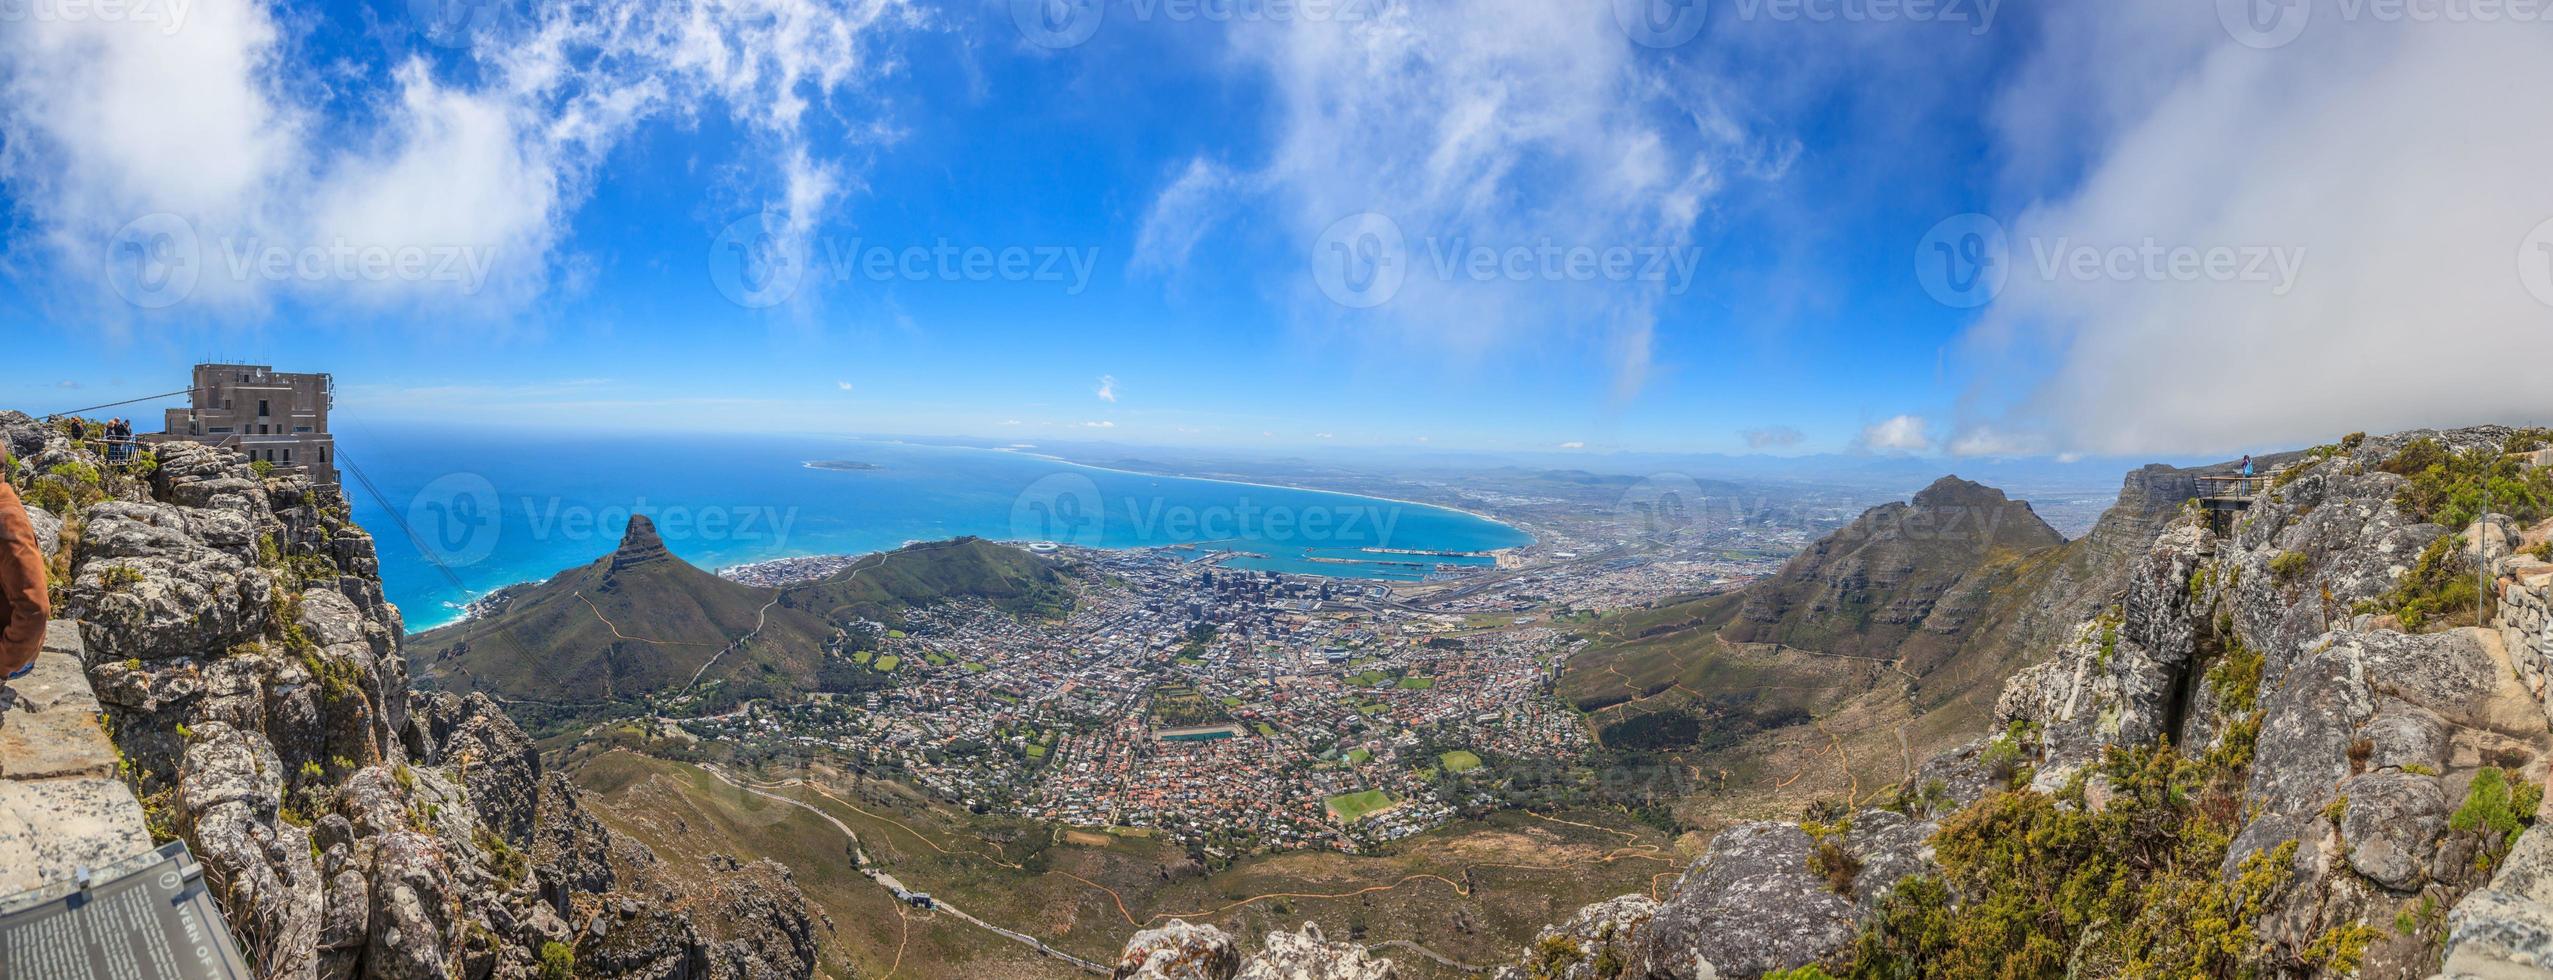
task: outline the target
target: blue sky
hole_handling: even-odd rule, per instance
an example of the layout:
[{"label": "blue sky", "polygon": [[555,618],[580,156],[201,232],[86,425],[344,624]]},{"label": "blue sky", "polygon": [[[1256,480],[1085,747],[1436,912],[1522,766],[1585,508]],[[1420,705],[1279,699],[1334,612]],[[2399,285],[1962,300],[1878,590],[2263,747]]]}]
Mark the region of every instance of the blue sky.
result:
[{"label": "blue sky", "polygon": [[[1355,0],[1332,5],[1092,0],[520,4],[432,0],[313,4],[169,0],[126,19],[68,15],[11,20],[0,66],[0,330],[14,342],[0,404],[49,411],[174,388],[189,363],[212,356],[336,373],[348,416],[566,428],[831,431],[1204,445],[2036,455],[2217,452],[2321,440],[2352,429],[2526,419],[2541,399],[2381,357],[2398,344],[2468,340],[2519,359],[2553,352],[2522,242],[2553,213],[2542,100],[2476,100],[2468,83],[2545,91],[2545,25],[2380,23],[2324,11],[2291,38],[2253,36],[2206,4],[1952,4],[1918,15],[1865,3]],[[1989,214],[2012,282],[1985,293],[1923,277],[1930,245],[1966,242],[1962,213]],[[2135,264],[2139,247],[2197,253],[2189,268]],[[2239,391],[2238,404],[2198,410],[2188,392]],[[2062,271],[2081,250],[2120,262]]]}]

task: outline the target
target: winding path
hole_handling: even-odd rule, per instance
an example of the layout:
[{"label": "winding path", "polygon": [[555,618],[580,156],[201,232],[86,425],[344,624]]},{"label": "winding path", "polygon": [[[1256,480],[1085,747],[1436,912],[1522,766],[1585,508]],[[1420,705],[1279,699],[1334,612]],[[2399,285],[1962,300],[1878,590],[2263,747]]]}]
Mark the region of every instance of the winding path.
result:
[{"label": "winding path", "polygon": [[[1112,972],[1109,968],[1060,950],[1034,937],[987,922],[935,898],[932,910],[947,913],[952,917],[1031,948],[1041,954],[1070,964],[1086,972],[1107,977]],[[703,766],[703,770],[729,785],[747,792],[808,811],[823,819],[851,842],[859,863],[865,869],[868,862],[858,834],[837,818],[806,802],[764,790],[730,775],[716,766]],[[895,889],[901,882],[890,884],[891,877],[863,870],[864,875],[878,882],[882,888]],[[895,962],[887,974],[891,978],[899,967],[905,947],[900,942]],[[798,785],[813,789],[812,784],[785,780],[781,785]],[[902,901],[897,900],[898,912],[902,917]],[[818,793],[841,801],[817,788]],[[909,922],[905,936],[909,942]]]}]

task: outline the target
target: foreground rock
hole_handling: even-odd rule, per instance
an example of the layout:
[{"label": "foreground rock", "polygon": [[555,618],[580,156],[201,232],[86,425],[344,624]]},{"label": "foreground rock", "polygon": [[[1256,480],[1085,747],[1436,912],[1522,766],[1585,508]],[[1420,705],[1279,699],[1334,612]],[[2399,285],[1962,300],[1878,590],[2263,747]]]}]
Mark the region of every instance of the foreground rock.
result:
[{"label": "foreground rock", "polygon": [[1164,926],[1139,932],[1127,944],[1112,975],[1118,980],[1393,980],[1401,975],[1390,960],[1375,957],[1359,946],[1326,941],[1317,926],[1307,922],[1299,932],[1271,932],[1261,952],[1244,958],[1235,939],[1218,928],[1174,919]]},{"label": "foreground rock", "polygon": [[[645,848],[594,821],[566,780],[545,777],[529,740],[490,700],[410,691],[398,611],[384,601],[371,536],[350,522],[343,497],[298,477],[262,477],[237,453],[173,443],[112,466],[54,425],[0,413],[0,439],[24,465],[12,477],[72,503],[51,527],[70,556],[63,614],[79,621],[86,670],[153,836],[184,838],[200,860],[232,930],[262,977],[529,978],[572,958],[582,973],[647,977],[804,977],[815,968],[815,945],[803,898],[785,870],[767,864],[729,867],[696,884],[665,872]],[[64,467],[100,474],[94,483],[49,476]],[[714,922],[695,922],[688,908],[718,909]]]},{"label": "foreground rock", "polygon": [[2080,612],[2065,628],[2039,627],[2035,662],[2002,685],[1991,737],[1923,764],[1900,794],[1913,816],[1862,810],[1840,834],[1832,824],[1748,823],[1724,831],[1659,904],[1634,895],[1593,906],[1539,936],[1501,978],[1617,977],[1648,980],[1748,977],[1808,965],[1839,966],[1894,884],[1938,869],[1927,846],[1934,814],[1965,805],[2027,773],[2019,791],[2048,793],[2079,784],[2081,806],[2100,809],[2113,791],[2092,768],[2111,750],[2171,743],[2194,755],[2221,749],[2244,782],[2224,821],[2234,834],[2215,878],[2229,882],[2251,865],[2270,875],[2265,898],[2243,908],[2243,958],[2273,972],[2347,972],[2373,977],[2480,977],[2553,976],[2553,829],[2508,830],[2531,819],[2553,752],[2546,693],[2553,670],[2553,564],[2519,553],[2553,535],[2553,523],[2523,530],[2492,518],[2463,529],[2465,576],[2484,568],[2498,605],[2479,628],[2416,631],[2378,610],[2430,546],[2454,531],[2407,515],[2396,497],[2411,481],[2386,469],[2415,439],[2488,458],[2510,441],[2511,430],[2486,427],[2351,441],[2283,459],[2274,489],[2230,517],[2161,506],[2192,493],[2173,471],[2141,470],[2096,535],[2115,572],[2048,578],[2046,588],[2094,593],[2014,597],[2024,610]]}]

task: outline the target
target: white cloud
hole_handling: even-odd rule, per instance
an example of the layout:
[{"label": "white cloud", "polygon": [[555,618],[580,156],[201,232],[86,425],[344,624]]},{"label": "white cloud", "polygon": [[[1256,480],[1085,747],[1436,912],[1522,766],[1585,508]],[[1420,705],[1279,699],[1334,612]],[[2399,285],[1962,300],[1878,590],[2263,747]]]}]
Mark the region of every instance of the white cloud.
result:
[{"label": "white cloud", "polygon": [[846,381],[837,381],[837,386],[840,391],[847,392],[851,392],[855,390],[855,386],[852,382]]},{"label": "white cloud", "polygon": [[1561,442],[1557,448],[1564,450],[1576,450],[1585,448],[1586,444],[1582,441],[1573,441]]},{"label": "white cloud", "polygon": [[[456,54],[466,68],[445,70],[423,56],[392,55],[378,90],[342,87],[266,3],[190,4],[182,31],[96,18],[30,18],[0,33],[0,182],[25,214],[57,280],[96,288],[74,298],[112,302],[110,241],[132,221],[168,213],[191,229],[199,274],[185,300],[250,316],[284,297],[372,305],[423,303],[494,312],[526,306],[561,277],[568,226],[603,160],[645,122],[723,113],[737,122],[745,155],[771,161],[732,172],[778,174],[776,189],[737,175],[727,192],[779,213],[788,232],[806,235],[846,186],[840,165],[811,151],[803,119],[885,69],[867,51],[884,28],[911,21],[900,0],[752,0],[690,5],[603,0],[580,4],[472,6],[540,17],[502,21]],[[468,276],[369,275],[337,269],[274,276],[236,265],[254,249],[296,254],[342,248],[455,256],[481,270]],[[383,28],[395,42],[406,24]]]},{"label": "white cloud", "polygon": [[[1669,283],[1575,283],[1536,276],[1483,282],[1437,272],[1436,253],[1468,244],[1499,250],[1545,245],[1689,250],[1704,203],[1720,186],[1713,152],[1731,149],[1734,130],[1707,101],[1709,84],[1673,73],[1674,59],[1643,58],[1606,5],[1541,0],[1482,0],[1459,4],[1379,4],[1361,20],[1304,19],[1228,33],[1234,62],[1272,85],[1276,130],[1264,164],[1244,173],[1207,158],[1192,162],[1156,197],[1139,236],[1139,264],[1170,267],[1189,254],[1239,197],[1274,214],[1270,226],[1296,246],[1269,276],[1317,320],[1345,318],[1361,337],[1376,334],[1467,354],[1556,340],[1599,346],[1613,362],[1618,395],[1637,391],[1648,375],[1653,329]],[[1324,299],[1308,272],[1326,228],[1365,211],[1386,214],[1405,235],[1407,278],[1387,302],[1352,315]]]},{"label": "white cloud", "polygon": [[[2553,91],[2553,67],[2536,24],[2355,21],[2322,0],[2293,44],[2265,51],[2236,44],[2217,23],[2212,4],[2090,4],[2053,7],[2049,46],[2011,86],[2002,113],[2007,158],[2064,158],[2076,144],[2092,153],[2075,185],[2012,217],[2011,283],[1970,336],[1981,404],[2004,406],[1976,424],[2038,431],[2053,448],[2101,453],[2212,452],[2323,442],[2347,431],[2548,419],[2547,404],[2522,367],[2553,361],[2553,307],[2529,294],[2522,267],[2553,285],[2553,254],[2523,250],[2533,228],[2553,217],[2553,102],[2514,94]],[[2165,245],[2287,250],[2304,258],[2295,288],[2281,295],[2260,283],[2045,279],[2035,267],[2032,241],[2132,245],[2150,237]],[[2094,105],[2083,132],[2045,130],[2054,101]]]},{"label": "white cloud", "polygon": [[2042,455],[2047,451],[2045,439],[2032,434],[2008,432],[1988,426],[1979,425],[1966,428],[1951,439],[1947,448],[1951,454],[1959,456],[1995,456],[2002,457]]},{"label": "white cloud", "polygon": [[1118,401],[1118,396],[1116,391],[1117,381],[1112,375],[1104,375],[1098,379],[1098,383],[1095,393],[1096,397],[1105,402],[1113,404]]},{"label": "white cloud", "polygon": [[1856,447],[1864,451],[1890,453],[1922,453],[1930,450],[1932,443],[1928,423],[1923,417],[1907,414],[1893,417],[1866,427],[1856,442]]},{"label": "white cloud", "polygon": [[1117,427],[1114,421],[1103,420],[1083,422],[1083,426],[1087,428],[1106,429],[1111,429]]},{"label": "white cloud", "polygon": [[1139,231],[1131,266],[1135,269],[1154,272],[1174,270],[1186,264],[1192,252],[1209,228],[1233,210],[1235,192],[1243,179],[1220,164],[1201,158],[1191,160],[1185,170],[1162,192],[1149,209]]},{"label": "white cloud", "polygon": [[1333,433],[1324,432],[1315,434],[1315,438],[1323,440],[1331,440],[1335,438]]}]

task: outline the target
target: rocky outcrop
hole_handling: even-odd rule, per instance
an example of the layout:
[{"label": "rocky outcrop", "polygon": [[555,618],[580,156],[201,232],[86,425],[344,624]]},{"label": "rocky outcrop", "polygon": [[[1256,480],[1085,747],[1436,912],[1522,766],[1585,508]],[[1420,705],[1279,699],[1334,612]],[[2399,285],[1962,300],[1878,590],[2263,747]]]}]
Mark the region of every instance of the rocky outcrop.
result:
[{"label": "rocky outcrop", "polygon": [[1317,926],[1307,922],[1299,931],[1270,933],[1261,952],[1244,958],[1232,936],[1215,927],[1174,919],[1163,926],[1138,932],[1126,945],[1112,974],[1118,980],[1392,980],[1400,975],[1391,960],[1375,957],[1360,946],[1326,941]]},{"label": "rocky outcrop", "polygon": [[1540,930],[1517,964],[1500,967],[1494,980],[1607,980],[1621,975],[1626,965],[1635,962],[1641,954],[1635,942],[1662,906],[1648,895],[1632,894],[1589,905],[1561,923]]},{"label": "rocky outcrop", "polygon": [[[2034,664],[2008,678],[1996,703],[1993,738],[1943,754],[1917,769],[1906,809],[1929,816],[2002,788],[1997,772],[2031,772],[2027,789],[2050,794],[2074,783],[2110,749],[2170,742],[2193,754],[2224,748],[2247,775],[2227,821],[2235,834],[2216,876],[2226,882],[2261,867],[2267,898],[2244,909],[2249,961],[2303,973],[2344,954],[2360,976],[2428,976],[2440,959],[2451,976],[2547,976],[2553,964],[2553,831],[2529,829],[2504,856],[2502,830],[2459,810],[2477,799],[2533,800],[2532,794],[2476,790],[2484,783],[2544,784],[2553,743],[2546,696],[2553,666],[2553,565],[2518,553],[2552,533],[2487,520],[2464,530],[2468,559],[2490,568],[2499,605],[2483,627],[2414,632],[2378,611],[2427,546],[2452,530],[2413,519],[2395,501],[2408,482],[2383,466],[2414,439],[2435,438],[2452,452],[2497,450],[2512,433],[2487,427],[2366,439],[2286,458],[2272,490],[2239,512],[2215,516],[2192,504],[2191,472],[2153,466],[2138,472],[2091,537],[2067,546],[2055,572],[2031,572],[2034,589],[1986,626],[2031,639]],[[1833,843],[1852,860],[1817,854],[1807,829],[1785,823],[1749,823],[1723,832],[1653,911],[1626,895],[1548,930],[1502,977],[1594,976],[1595,955],[1637,952],[1624,978],[1738,977],[1837,960],[1877,907],[1872,890],[1932,871],[1929,820],[1863,811]],[[2102,807],[2113,789],[2091,777],[2060,806]],[[2104,568],[2073,561],[2097,537]],[[1854,870],[1848,889],[1822,873],[1840,866]]]},{"label": "rocky outcrop", "polygon": [[[817,955],[804,899],[785,870],[765,863],[714,869],[705,883],[667,874],[644,848],[585,814],[572,783],[544,775],[529,739],[487,698],[410,691],[398,611],[383,599],[371,537],[351,522],[342,496],[297,476],[261,476],[238,454],[181,442],[111,464],[53,425],[0,413],[0,440],[35,473],[74,463],[99,473],[95,486],[57,488],[86,499],[62,520],[70,574],[61,613],[79,621],[85,671],[153,832],[188,841],[228,921],[262,977],[527,978],[539,974],[545,953],[571,952],[586,973],[670,978],[808,976]],[[691,908],[718,909],[715,922],[694,922]]]}]

